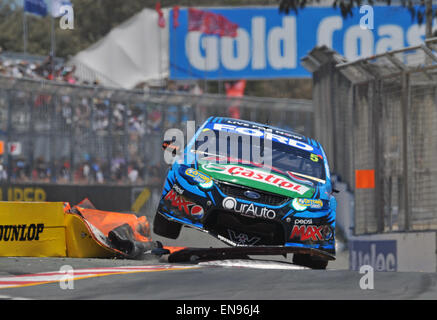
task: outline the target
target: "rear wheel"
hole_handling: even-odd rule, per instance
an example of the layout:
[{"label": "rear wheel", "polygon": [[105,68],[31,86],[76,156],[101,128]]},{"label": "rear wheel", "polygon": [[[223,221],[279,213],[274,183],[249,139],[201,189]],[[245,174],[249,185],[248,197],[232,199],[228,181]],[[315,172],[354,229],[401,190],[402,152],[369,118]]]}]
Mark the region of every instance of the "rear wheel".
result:
[{"label": "rear wheel", "polygon": [[154,219],[153,224],[153,232],[156,234],[167,238],[176,239],[178,238],[181,230],[182,226],[181,224],[167,219],[161,214],[157,212]]},{"label": "rear wheel", "polygon": [[324,260],[307,254],[293,254],[293,258],[292,262],[297,265],[308,267],[312,269],[322,269],[322,270],[326,269],[328,264],[328,260]]}]

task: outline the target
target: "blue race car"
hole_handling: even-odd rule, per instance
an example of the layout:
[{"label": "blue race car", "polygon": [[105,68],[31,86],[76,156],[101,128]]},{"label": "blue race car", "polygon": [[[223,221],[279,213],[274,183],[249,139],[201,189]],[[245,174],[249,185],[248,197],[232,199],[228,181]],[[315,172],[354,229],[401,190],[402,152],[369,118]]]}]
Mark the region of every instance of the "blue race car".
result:
[{"label": "blue race car", "polygon": [[293,132],[258,123],[222,117],[210,117],[198,130],[182,152],[176,141],[164,141],[162,148],[176,156],[167,175],[161,198],[153,224],[154,232],[164,237],[175,239],[179,236],[182,225],[194,228],[210,234],[231,246],[252,249],[266,248],[265,252],[293,253],[293,263],[317,269],[325,269],[329,260],[333,260],[335,255],[335,230],[336,204],[331,183],[328,162],[322,146],[314,140]]}]

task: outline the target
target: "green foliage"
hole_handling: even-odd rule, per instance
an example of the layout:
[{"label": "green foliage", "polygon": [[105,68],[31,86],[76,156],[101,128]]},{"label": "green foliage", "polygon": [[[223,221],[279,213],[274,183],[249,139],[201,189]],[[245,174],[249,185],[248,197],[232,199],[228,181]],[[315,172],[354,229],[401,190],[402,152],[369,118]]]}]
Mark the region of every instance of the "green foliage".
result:
[{"label": "green foliage", "polygon": [[[339,8],[342,15],[345,19],[348,16],[352,16],[352,11],[354,7],[359,7],[362,5],[367,4],[372,6],[376,3],[384,3],[391,6],[392,0],[332,0],[332,6],[335,8]],[[415,20],[420,24],[424,23],[426,19],[426,14],[427,14],[425,10],[417,10],[416,6],[421,6],[423,7],[431,5],[432,0],[400,0],[400,4],[404,7],[409,11],[411,15],[413,20]],[[298,13],[300,9],[304,8],[308,5],[315,3],[319,3],[321,0],[278,0],[279,4],[279,11],[287,14],[291,11]],[[431,15],[436,16],[437,14],[437,9],[433,13],[431,7]]]},{"label": "green foliage", "polygon": [[[156,1],[148,0],[72,0],[75,18],[74,22],[75,26],[74,30],[61,30],[59,27],[59,19],[55,19],[56,49],[56,55],[62,57],[66,58],[90,46],[103,37],[113,28],[140,11],[145,7],[154,7]],[[23,12],[22,7],[14,7],[14,0],[4,0],[0,8],[0,46],[3,50],[8,51],[20,52],[23,51]],[[51,17],[47,16],[43,18],[27,14],[28,30],[28,45],[27,52],[33,54],[48,55],[50,51],[50,41]]]}]

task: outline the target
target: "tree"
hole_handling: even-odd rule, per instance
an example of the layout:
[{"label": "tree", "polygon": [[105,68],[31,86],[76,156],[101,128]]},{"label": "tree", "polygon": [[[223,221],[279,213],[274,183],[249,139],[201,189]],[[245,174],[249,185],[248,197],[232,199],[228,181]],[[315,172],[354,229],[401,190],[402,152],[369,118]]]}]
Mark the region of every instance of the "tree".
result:
[{"label": "tree", "polygon": [[[419,24],[426,23],[426,38],[432,38],[432,20],[437,14],[437,9],[433,12],[432,4],[432,0],[400,0],[401,4],[409,10],[413,19],[416,19]],[[315,2],[320,2],[320,0],[279,0],[279,11],[288,14],[291,10],[298,14],[298,10],[303,8]],[[345,19],[348,15],[352,16],[352,11],[354,7],[358,7],[364,4],[365,1],[361,0],[332,0],[332,6],[335,8],[339,8],[342,15]],[[367,0],[366,3],[370,5],[375,5],[375,0]],[[416,10],[415,4],[424,7],[424,10]],[[387,5],[391,5],[392,0],[383,0]]]},{"label": "tree", "polygon": [[[107,34],[113,28],[126,20],[146,7],[154,7],[157,0],[72,0],[74,10],[75,22],[75,28],[72,30],[62,30],[56,26],[56,54],[57,56],[66,58],[90,46]],[[23,34],[23,8],[16,5],[16,0],[2,0],[0,7],[0,47],[6,51],[19,52],[23,51],[23,41],[21,41]],[[47,16],[43,18],[29,15],[27,16],[28,26],[28,52],[32,54],[48,55],[50,50],[50,17]]]}]

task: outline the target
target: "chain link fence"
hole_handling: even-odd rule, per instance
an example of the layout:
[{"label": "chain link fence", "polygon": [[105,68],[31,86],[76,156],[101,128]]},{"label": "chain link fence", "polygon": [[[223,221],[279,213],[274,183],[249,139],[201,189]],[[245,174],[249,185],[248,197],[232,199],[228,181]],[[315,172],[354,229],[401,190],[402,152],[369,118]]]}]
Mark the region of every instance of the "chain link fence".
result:
[{"label": "chain link fence", "polygon": [[251,120],[293,129],[297,132],[311,136],[313,132],[313,111],[311,101],[282,99],[245,97],[241,98],[229,98],[225,96],[208,94],[196,95],[183,92],[155,91],[137,91],[119,90],[97,87],[72,85],[50,81],[41,81],[0,77],[0,139],[4,144],[4,151],[1,158],[0,173],[0,180],[12,183],[29,182],[89,184],[144,185],[157,185],[161,186],[166,168],[161,147],[164,132],[171,128],[177,128],[186,133],[186,121],[193,120],[198,127],[210,116],[227,116],[233,111],[238,110],[241,119]]},{"label": "chain link fence", "polygon": [[[325,47],[314,48],[302,61],[308,70],[313,72],[315,120],[315,137],[326,145],[333,170],[341,181],[346,182],[355,196],[354,229],[355,234],[361,234],[418,230],[437,230],[437,224],[437,42],[437,38],[428,40],[422,45],[389,52],[349,63],[341,56]],[[370,170],[374,183],[364,187],[357,181],[361,170]]]}]

